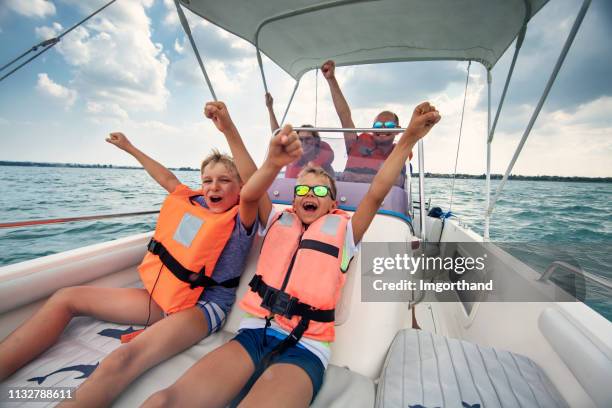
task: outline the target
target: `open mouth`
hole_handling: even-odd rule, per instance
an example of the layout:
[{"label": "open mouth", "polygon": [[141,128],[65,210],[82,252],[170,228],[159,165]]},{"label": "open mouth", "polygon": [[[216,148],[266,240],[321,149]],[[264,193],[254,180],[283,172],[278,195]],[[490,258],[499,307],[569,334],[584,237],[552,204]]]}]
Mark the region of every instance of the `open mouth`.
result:
[{"label": "open mouth", "polygon": [[216,196],[212,195],[214,196],[209,196],[209,200],[213,203],[217,203],[221,201],[222,199],[222,197],[218,196]]},{"label": "open mouth", "polygon": [[306,202],[304,203],[303,203],[302,207],[304,210],[305,211],[311,213],[315,212],[318,208],[318,206],[316,203],[312,202]]}]

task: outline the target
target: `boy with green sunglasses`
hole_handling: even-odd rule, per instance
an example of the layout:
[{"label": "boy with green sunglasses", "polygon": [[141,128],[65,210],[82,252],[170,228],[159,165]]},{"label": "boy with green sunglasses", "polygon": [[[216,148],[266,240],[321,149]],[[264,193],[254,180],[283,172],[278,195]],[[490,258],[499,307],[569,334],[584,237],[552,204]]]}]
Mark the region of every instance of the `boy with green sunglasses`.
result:
[{"label": "boy with green sunglasses", "polygon": [[[256,273],[239,305],[250,314],[242,320],[237,337],[205,356],[191,368],[172,386],[154,395],[144,403],[143,407],[220,406],[278,406],[307,407],[314,399],[322,384],[325,370],[331,355],[330,342],[334,340],[333,323],[335,309],[348,268],[349,261],[402,168],[412,148],[441,119],[437,110],[428,103],[421,103],[414,111],[410,124],[377,174],[353,215],[337,209],[335,181],[322,168],[307,166],[298,176],[292,208],[279,211],[269,207],[260,208],[263,242]],[[282,168],[303,154],[299,138],[287,124],[271,141],[265,162],[251,177],[241,189],[241,201],[255,203],[265,194]]]}]

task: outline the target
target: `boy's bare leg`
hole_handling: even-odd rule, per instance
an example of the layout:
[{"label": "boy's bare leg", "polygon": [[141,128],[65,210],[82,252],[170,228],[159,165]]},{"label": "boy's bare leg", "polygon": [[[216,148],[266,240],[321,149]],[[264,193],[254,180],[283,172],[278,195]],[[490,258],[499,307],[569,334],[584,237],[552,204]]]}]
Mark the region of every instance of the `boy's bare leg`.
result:
[{"label": "boy's bare leg", "polygon": [[[0,382],[5,379],[54,344],[72,318],[76,316],[87,315],[103,320],[119,323],[145,324],[148,316],[149,295],[146,290],[135,288],[111,288],[89,287],[82,286],[60,289],[30,318],[0,343]],[[151,311],[150,322],[154,322],[162,318],[162,312],[155,302],[151,300]]]},{"label": "boy's bare leg", "polygon": [[102,407],[109,406],[118,395],[134,380],[150,368],[195,344],[207,335],[208,327],[203,311],[196,307],[188,309],[175,313],[159,321],[147,329],[128,343],[118,348],[105,358],[93,373],[77,390],[74,400],[66,401],[58,406],[62,407]]},{"label": "boy's bare leg", "polygon": [[162,407],[176,407],[197,406],[202,408],[225,407],[239,392],[246,383],[254,371],[254,366],[252,360],[246,350],[236,341],[231,341],[208,354],[192,367],[171,386],[150,396],[142,406],[147,408]]},{"label": "boy's bare leg", "polygon": [[281,408],[304,408],[308,407],[312,398],[313,389],[311,380],[307,373],[301,368],[292,364],[279,363],[269,366],[255,383],[250,391],[240,404],[240,408],[254,407]]}]

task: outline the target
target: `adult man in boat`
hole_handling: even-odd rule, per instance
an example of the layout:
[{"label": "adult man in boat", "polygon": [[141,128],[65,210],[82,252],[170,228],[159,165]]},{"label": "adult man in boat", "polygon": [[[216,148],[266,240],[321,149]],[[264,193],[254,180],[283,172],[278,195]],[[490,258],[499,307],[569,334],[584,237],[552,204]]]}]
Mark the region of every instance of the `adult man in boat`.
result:
[{"label": "adult man in boat", "polygon": [[[341,177],[343,181],[370,182],[378,171],[395,146],[394,139],[398,131],[387,133],[366,133],[358,134],[354,132],[344,132],[345,145],[348,157],[344,172]],[[355,128],[350,108],[335,77],[335,61],[329,60],[322,65],[321,70],[329,85],[335,109],[340,119],[343,128]],[[399,118],[395,113],[388,111],[382,111],[374,118],[373,128],[399,128]],[[404,168],[396,183],[402,186],[405,173]],[[412,151],[408,157],[412,159]]]}]

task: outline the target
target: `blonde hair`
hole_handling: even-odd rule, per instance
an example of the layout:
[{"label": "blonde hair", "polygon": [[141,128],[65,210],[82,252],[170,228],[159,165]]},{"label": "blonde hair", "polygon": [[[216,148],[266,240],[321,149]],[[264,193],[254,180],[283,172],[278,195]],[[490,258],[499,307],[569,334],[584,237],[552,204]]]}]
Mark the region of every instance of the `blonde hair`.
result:
[{"label": "blonde hair", "polygon": [[307,165],[300,171],[297,178],[300,178],[307,174],[313,174],[317,176],[321,176],[326,178],[329,181],[331,193],[331,198],[335,200],[337,193],[337,189],[336,185],[335,180],[329,173],[325,171],[322,167],[318,166]]},{"label": "blonde hair", "polygon": [[226,154],[221,153],[217,149],[213,149],[211,153],[202,161],[201,166],[201,173],[203,173],[205,167],[212,163],[216,164],[219,163],[223,164],[227,169],[227,170],[235,176],[240,183],[242,183],[238,170],[236,166],[232,157]]}]

